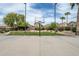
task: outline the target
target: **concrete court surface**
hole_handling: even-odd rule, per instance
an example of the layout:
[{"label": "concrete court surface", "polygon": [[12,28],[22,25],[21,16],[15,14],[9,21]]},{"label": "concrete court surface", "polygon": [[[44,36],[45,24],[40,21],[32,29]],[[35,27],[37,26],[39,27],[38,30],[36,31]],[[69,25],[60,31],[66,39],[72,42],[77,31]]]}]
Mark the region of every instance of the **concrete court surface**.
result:
[{"label": "concrete court surface", "polygon": [[0,36],[0,56],[79,56],[79,36],[40,36],[42,37],[36,36]]}]

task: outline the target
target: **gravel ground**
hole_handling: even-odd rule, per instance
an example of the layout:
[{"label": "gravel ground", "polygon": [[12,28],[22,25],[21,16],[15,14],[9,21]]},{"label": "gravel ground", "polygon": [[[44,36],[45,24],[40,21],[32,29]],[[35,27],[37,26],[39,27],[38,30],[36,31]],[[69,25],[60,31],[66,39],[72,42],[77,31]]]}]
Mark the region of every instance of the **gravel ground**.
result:
[{"label": "gravel ground", "polygon": [[39,36],[41,37],[37,36],[0,36],[0,55],[3,56],[79,56],[79,36]]}]

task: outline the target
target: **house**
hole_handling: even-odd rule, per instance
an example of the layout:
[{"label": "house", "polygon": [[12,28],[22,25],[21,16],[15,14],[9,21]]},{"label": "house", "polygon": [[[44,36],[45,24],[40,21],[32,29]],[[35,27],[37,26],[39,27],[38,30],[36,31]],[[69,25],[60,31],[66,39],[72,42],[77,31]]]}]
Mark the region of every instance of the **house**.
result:
[{"label": "house", "polygon": [[67,25],[70,27],[76,27],[76,22],[72,21]]},{"label": "house", "polygon": [[10,27],[5,24],[0,24],[0,29],[7,29],[12,28]]},{"label": "house", "polygon": [[28,25],[27,31],[28,30],[35,30],[35,26],[31,25]]},{"label": "house", "polygon": [[8,26],[4,24],[0,24],[0,32],[2,33],[6,31],[8,31],[12,28],[10,27],[8,27]]},{"label": "house", "polygon": [[60,28],[61,27],[64,26],[62,27],[67,27],[67,23],[65,21],[62,25],[62,23],[58,24]]}]

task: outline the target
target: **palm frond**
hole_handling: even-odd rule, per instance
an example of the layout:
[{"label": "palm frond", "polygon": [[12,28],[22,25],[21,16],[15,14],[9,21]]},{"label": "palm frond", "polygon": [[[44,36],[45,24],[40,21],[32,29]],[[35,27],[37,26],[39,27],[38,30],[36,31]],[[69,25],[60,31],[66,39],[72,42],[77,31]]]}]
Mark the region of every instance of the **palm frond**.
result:
[{"label": "palm frond", "polygon": [[71,7],[71,9],[73,9],[75,5],[75,3],[70,3]]}]

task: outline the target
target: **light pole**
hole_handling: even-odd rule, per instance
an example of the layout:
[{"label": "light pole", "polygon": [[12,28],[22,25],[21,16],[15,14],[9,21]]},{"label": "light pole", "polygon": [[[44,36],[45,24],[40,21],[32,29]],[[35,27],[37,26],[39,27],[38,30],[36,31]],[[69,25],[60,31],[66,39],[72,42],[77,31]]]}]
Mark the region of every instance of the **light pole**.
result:
[{"label": "light pole", "polygon": [[[24,3],[25,7],[25,18],[24,19],[26,23],[26,3]],[[26,24],[25,26],[25,32],[26,30]]]},{"label": "light pole", "polygon": [[[56,25],[56,7],[57,3],[55,3],[54,6],[54,17],[55,27]],[[55,28],[55,32],[56,34],[56,29],[58,28]]]}]

